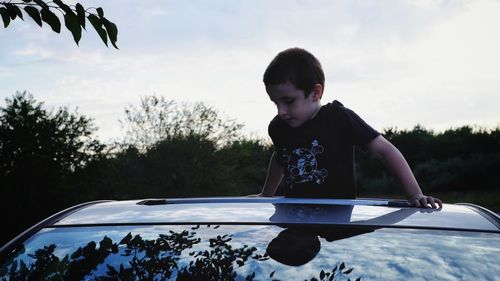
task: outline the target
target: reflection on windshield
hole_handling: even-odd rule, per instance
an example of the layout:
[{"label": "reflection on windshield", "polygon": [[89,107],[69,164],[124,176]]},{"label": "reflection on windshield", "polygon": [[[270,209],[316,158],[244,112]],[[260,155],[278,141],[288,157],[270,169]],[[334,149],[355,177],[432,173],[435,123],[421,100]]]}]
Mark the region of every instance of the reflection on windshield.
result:
[{"label": "reflection on windshield", "polygon": [[362,217],[362,212],[358,212],[356,217],[353,217],[353,209],[360,206],[344,205],[321,205],[309,204],[305,205],[289,204],[274,204],[275,211],[268,220],[276,224],[293,222],[296,223],[303,223],[312,222],[316,223],[341,225],[347,224],[366,225],[395,225],[416,213],[426,213],[437,212],[440,210],[432,209],[402,208],[390,208],[384,209],[385,213],[374,217],[370,214],[367,219]]},{"label": "reflection on windshield", "polygon": [[[286,228],[274,225],[166,225],[162,226],[146,225],[142,226],[59,227],[42,230],[32,238],[7,261],[0,263],[0,280],[213,280],[357,280],[494,280],[500,271],[500,265],[497,261],[500,254],[500,237],[497,233],[396,229],[374,229],[364,225],[354,228],[348,225],[335,226],[329,225],[309,225],[300,227]],[[395,211],[387,219],[399,219],[408,213]]]},{"label": "reflection on windshield", "polygon": [[[276,269],[265,274],[256,263],[272,261],[267,252],[275,255],[284,248],[294,251],[291,245],[276,244],[280,239],[290,233],[302,239],[306,235],[312,235],[317,243],[314,249],[308,250],[309,244],[303,243],[299,251],[282,253],[280,258],[275,259],[281,262],[290,254],[302,262],[293,262],[285,264],[298,266],[313,258],[319,250],[319,239],[311,233],[305,233],[300,229],[288,229],[280,233],[267,247],[267,251],[263,251],[263,247],[255,247],[233,240],[233,234],[216,235],[208,238],[204,235],[198,235],[199,225],[178,231],[170,230],[153,238],[145,238],[138,234],[128,233],[117,242],[105,235],[100,241],[92,241],[75,246],[63,256],[57,253],[57,245],[53,243],[28,251],[23,247],[14,257],[0,268],[0,280],[171,280],[238,280],[271,279],[280,278],[280,270]],[[322,268],[313,276],[309,276],[309,280],[340,280],[336,277],[348,276],[354,268],[347,268],[343,262],[334,264],[328,268]],[[311,254],[306,257],[301,257],[305,252],[300,251],[307,251]],[[220,226],[207,227],[213,231]]]},{"label": "reflection on windshield", "polygon": [[267,254],[273,259],[285,265],[298,266],[308,263],[310,261],[317,255],[321,248],[320,237],[330,242],[372,232],[375,230],[368,228],[353,228],[326,226],[302,226],[300,227],[295,227],[287,228],[279,233],[277,237],[271,240],[266,250]]},{"label": "reflection on windshield", "polygon": [[[331,242],[371,232],[378,228],[371,227],[347,226],[352,221],[352,213],[354,206],[344,205],[313,205],[275,204],[275,211],[269,220],[275,223],[292,221],[305,223],[309,221],[322,221],[329,224],[325,224],[321,226],[305,224],[301,226],[295,226],[286,229],[279,233],[277,237],[272,240],[267,248],[267,253],[275,260],[283,264],[297,266],[305,264],[314,258],[320,250],[321,246],[318,236],[324,238],[326,241]],[[357,225],[372,225],[382,222],[391,225],[403,220],[415,212],[415,209],[399,209],[375,218],[362,221],[356,221]]]}]

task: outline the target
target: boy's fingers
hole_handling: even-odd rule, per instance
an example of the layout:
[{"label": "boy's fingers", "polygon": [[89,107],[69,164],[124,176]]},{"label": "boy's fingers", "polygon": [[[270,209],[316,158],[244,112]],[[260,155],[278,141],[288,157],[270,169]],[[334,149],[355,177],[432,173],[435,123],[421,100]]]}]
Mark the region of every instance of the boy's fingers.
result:
[{"label": "boy's fingers", "polygon": [[425,196],[419,199],[420,207],[423,208],[429,208],[428,203],[429,205],[428,199],[429,198]]},{"label": "boy's fingers", "polygon": [[440,199],[432,197],[429,196],[428,198],[429,204],[433,207],[431,208],[437,209],[442,208],[442,201]]},{"label": "boy's fingers", "polygon": [[436,204],[434,199],[433,198],[429,196],[428,198],[427,196],[427,200],[428,202],[431,206],[431,207],[435,209],[436,208]]},{"label": "boy's fingers", "polygon": [[437,198],[433,198],[436,203],[438,204],[439,208],[442,208],[442,201],[441,200]]},{"label": "boy's fingers", "polygon": [[421,206],[428,209],[430,204],[430,207],[435,209],[440,208],[442,208],[442,202],[440,199],[431,197],[432,196],[426,196],[420,199]]},{"label": "boy's fingers", "polygon": [[420,207],[420,204],[418,200],[416,199],[410,201],[410,205],[416,207]]},{"label": "boy's fingers", "polygon": [[411,206],[421,208],[434,208],[434,209],[438,208],[442,208],[442,202],[440,199],[429,196],[422,195],[418,195],[413,198],[414,199],[409,200]]}]

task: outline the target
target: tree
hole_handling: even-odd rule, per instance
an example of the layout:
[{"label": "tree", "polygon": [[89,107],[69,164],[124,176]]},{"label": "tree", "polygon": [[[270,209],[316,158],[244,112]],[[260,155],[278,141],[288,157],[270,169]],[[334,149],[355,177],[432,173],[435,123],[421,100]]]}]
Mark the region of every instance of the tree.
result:
[{"label": "tree", "polygon": [[[17,93],[10,99],[6,99],[6,107],[0,107],[0,198],[4,198],[4,202],[0,206],[1,213],[15,215],[15,217],[6,217],[13,231],[20,231],[36,221],[76,202],[72,201],[75,196],[67,196],[76,193],[68,184],[68,178],[77,170],[83,169],[88,163],[100,158],[104,146],[93,136],[96,129],[89,118],[78,114],[69,112],[67,108],[60,108],[55,111],[48,111],[42,107],[43,103],[37,102],[30,93]],[[23,218],[20,214],[26,214],[28,218]]]},{"label": "tree", "polygon": [[[498,190],[500,180],[496,171],[500,163],[500,128],[489,129],[478,127],[464,126],[445,130],[444,132],[436,133],[417,125],[411,130],[384,129],[383,135],[400,150],[409,163],[419,183],[424,190],[434,192],[468,192],[480,190]],[[358,188],[364,196],[372,196],[381,192],[389,193],[399,189],[398,184],[394,179],[374,156],[366,153],[356,153],[356,168]]]},{"label": "tree", "polygon": [[[273,147],[261,140],[253,139],[244,139],[246,140],[237,141],[218,150],[218,159],[227,178],[225,181],[218,184],[221,188],[219,195],[241,196],[259,193],[262,189],[262,185],[266,176],[268,163],[273,151]],[[277,191],[277,195],[281,195],[283,191],[281,185]]]},{"label": "tree", "polygon": [[[249,151],[260,145],[241,141],[240,132],[242,125],[231,119],[222,117],[216,110],[201,103],[181,103],[154,96],[142,97],[140,106],[128,106],[125,110],[126,118],[121,121],[125,132],[124,146],[111,157],[99,163],[87,167],[96,171],[85,176],[88,180],[79,178],[76,185],[82,186],[83,191],[97,190],[102,199],[103,194],[108,198],[122,199],[142,197],[170,197],[227,195],[244,193],[249,185],[255,186],[256,172],[265,175],[265,169],[257,169],[253,168],[260,163],[252,163],[253,167],[241,167],[249,162],[248,158],[260,160],[261,150]],[[263,163],[263,168],[267,163],[267,158]],[[243,182],[245,186],[235,184]],[[90,197],[97,193],[91,192]],[[239,158],[245,157],[246,161]]]},{"label": "tree", "polygon": [[[0,107],[0,154],[2,158],[0,165],[0,176],[8,176],[17,172],[21,164],[33,164],[41,161],[56,166],[62,174],[69,174],[77,168],[81,168],[99,154],[103,147],[97,139],[92,135],[96,130],[92,123],[92,119],[70,112],[65,108],[60,108],[55,112],[51,112],[42,108],[43,103],[38,102],[28,92],[18,93],[12,99],[6,98],[6,108]],[[28,159],[30,163],[25,163]]]},{"label": "tree", "polygon": [[43,22],[47,23],[55,33],[60,33],[61,27],[61,22],[59,18],[53,11],[58,11],[62,14],[66,28],[71,32],[77,46],[81,38],[82,30],[86,28],[86,21],[88,20],[94,28],[106,46],[108,46],[108,38],[114,48],[118,49],[116,44],[117,40],[118,30],[116,25],[105,17],[102,7],[94,8],[89,8],[85,9],[79,2],[72,6],[67,5],[60,0],[55,0],[48,2],[41,0],[23,0],[19,2],[13,1],[0,1],[0,12],[5,28],[7,28],[12,20],[19,18],[24,21],[23,11],[28,15],[41,27]]},{"label": "tree", "polygon": [[216,110],[200,102],[194,103],[181,103],[152,95],[141,98],[141,103],[139,107],[129,106],[125,109],[126,118],[121,122],[126,134],[125,142],[135,146],[143,151],[148,148],[161,141],[168,140],[191,137],[195,137],[212,141],[219,145],[229,144],[239,138],[240,129],[244,126],[232,119],[221,117],[220,113]]}]

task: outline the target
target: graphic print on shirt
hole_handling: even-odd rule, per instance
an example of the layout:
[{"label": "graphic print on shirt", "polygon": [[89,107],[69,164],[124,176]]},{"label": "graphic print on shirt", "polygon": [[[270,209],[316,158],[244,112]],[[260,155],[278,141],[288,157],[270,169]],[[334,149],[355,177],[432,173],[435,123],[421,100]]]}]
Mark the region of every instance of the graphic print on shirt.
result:
[{"label": "graphic print on shirt", "polygon": [[288,184],[297,183],[301,183],[313,181],[318,184],[322,183],[328,174],[328,170],[324,169],[318,170],[316,155],[323,152],[324,150],[323,146],[319,145],[317,140],[313,140],[311,144],[312,145],[310,149],[300,148],[295,149],[290,152],[284,151],[282,155],[285,166],[289,173],[285,179]]}]

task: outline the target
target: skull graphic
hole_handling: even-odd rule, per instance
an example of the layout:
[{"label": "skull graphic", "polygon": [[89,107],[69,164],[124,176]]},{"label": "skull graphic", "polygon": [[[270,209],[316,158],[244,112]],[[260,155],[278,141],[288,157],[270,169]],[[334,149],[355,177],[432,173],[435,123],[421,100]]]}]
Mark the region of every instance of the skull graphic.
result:
[{"label": "skull graphic", "polygon": [[316,155],[323,152],[324,148],[320,145],[319,145],[317,140],[313,140],[312,145],[310,149],[300,148],[295,149],[289,154],[283,152],[284,162],[289,172],[289,176],[286,179],[288,183],[301,183],[305,182],[314,181],[318,184],[321,184],[324,180],[328,173],[326,169],[317,170],[317,162]]}]

